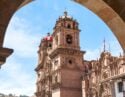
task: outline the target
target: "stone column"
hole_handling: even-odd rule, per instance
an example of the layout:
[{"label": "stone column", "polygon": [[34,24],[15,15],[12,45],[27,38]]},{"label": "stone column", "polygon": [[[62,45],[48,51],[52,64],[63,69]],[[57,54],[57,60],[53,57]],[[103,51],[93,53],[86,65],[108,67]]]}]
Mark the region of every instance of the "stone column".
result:
[{"label": "stone column", "polygon": [[125,77],[123,80],[123,97],[125,97]]},{"label": "stone column", "polygon": [[86,91],[85,88],[86,90],[85,84],[85,80],[82,80],[82,97],[86,97]]},{"label": "stone column", "polygon": [[112,97],[116,97],[115,92],[115,86],[114,82],[116,82],[114,80],[110,80],[111,89],[111,93]]},{"label": "stone column", "polygon": [[13,15],[18,9],[22,7],[28,3],[32,1],[33,0],[0,0],[0,68],[1,66],[1,65],[5,63],[6,62],[6,58],[10,55],[12,54],[13,50],[11,49],[5,48],[3,47],[4,39],[6,31],[7,28],[10,20]]}]

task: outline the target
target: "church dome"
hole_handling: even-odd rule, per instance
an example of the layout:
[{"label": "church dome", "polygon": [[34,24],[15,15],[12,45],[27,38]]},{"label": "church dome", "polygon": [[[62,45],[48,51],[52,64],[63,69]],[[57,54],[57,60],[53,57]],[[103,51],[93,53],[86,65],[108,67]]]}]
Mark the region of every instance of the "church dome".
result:
[{"label": "church dome", "polygon": [[49,32],[47,36],[43,38],[43,40],[48,41],[52,41],[53,39],[53,38],[50,34]]}]

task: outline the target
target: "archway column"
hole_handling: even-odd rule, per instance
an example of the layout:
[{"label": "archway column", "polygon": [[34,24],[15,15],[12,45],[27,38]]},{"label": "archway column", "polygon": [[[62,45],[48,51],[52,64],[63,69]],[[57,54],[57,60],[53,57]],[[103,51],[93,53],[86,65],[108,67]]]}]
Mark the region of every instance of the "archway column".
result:
[{"label": "archway column", "polygon": [[0,47],[0,67],[1,69],[1,65],[5,63],[6,62],[6,58],[10,55],[12,54],[13,50],[12,49],[4,48]]},{"label": "archway column", "polygon": [[10,20],[15,12],[20,8],[32,1],[33,0],[0,0],[0,68],[1,66],[1,65],[5,63],[6,62],[6,58],[10,55],[12,54],[13,50],[12,49],[4,48],[3,45],[5,37],[6,30],[8,26]]},{"label": "archway column", "polygon": [[76,2],[88,8],[89,9],[102,19],[108,26],[112,31],[118,40],[124,52],[125,48],[125,24],[124,22],[118,14],[109,6],[102,0],[73,0]]}]

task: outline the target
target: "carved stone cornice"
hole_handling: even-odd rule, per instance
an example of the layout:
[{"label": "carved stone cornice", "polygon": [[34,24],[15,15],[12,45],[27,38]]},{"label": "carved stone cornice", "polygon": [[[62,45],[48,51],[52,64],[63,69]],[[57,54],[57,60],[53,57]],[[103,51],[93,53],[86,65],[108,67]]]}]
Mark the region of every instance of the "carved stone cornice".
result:
[{"label": "carved stone cornice", "polygon": [[61,31],[64,32],[73,32],[71,31],[78,33],[82,30],[78,29],[71,28],[69,29],[66,27],[54,27],[54,31],[52,35],[55,36],[55,34]]},{"label": "carved stone cornice", "polygon": [[6,62],[6,58],[13,53],[13,50],[12,49],[4,48],[0,47],[0,68],[1,66],[1,65],[5,63]]},{"label": "carved stone cornice", "polygon": [[70,55],[76,55],[74,56],[81,55],[81,56],[86,52],[84,51],[80,51],[75,49],[65,48],[57,48],[57,49],[51,52],[49,56],[50,56],[51,60],[52,59],[59,54]]},{"label": "carved stone cornice", "polygon": [[52,88],[53,90],[59,88],[60,88],[61,84],[57,82],[56,83],[52,83]]},{"label": "carved stone cornice", "polygon": [[120,74],[113,76],[110,77],[105,79],[106,80],[102,80],[101,83],[107,82],[108,81],[117,79],[122,78],[124,78],[125,77],[125,73],[121,73],[123,74]]}]

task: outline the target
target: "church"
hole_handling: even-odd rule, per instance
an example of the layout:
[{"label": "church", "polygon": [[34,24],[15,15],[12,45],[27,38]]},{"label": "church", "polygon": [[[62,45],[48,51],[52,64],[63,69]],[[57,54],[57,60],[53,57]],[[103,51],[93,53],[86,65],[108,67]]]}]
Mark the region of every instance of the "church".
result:
[{"label": "church", "polygon": [[35,93],[36,97],[125,97],[125,56],[120,55],[119,57],[112,56],[111,53],[105,50],[100,54],[100,58],[97,60],[88,61],[84,59],[84,57],[85,51],[81,51],[80,48],[80,43],[79,34],[80,36],[79,24],[76,20],[69,16],[67,12],[64,12],[64,15],[59,17],[59,19],[57,20],[52,34],[48,33],[48,35],[42,39],[40,45],[39,44],[38,57],[38,64],[35,70],[37,73],[37,81],[36,83],[37,89]]}]

